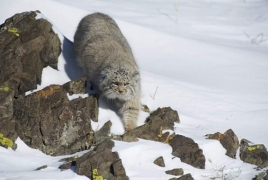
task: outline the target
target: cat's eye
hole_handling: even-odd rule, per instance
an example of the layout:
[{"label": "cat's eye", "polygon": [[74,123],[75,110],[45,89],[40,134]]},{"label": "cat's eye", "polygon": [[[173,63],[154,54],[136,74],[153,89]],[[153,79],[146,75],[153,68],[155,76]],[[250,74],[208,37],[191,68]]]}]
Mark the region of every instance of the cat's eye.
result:
[{"label": "cat's eye", "polygon": [[113,82],[113,86],[114,85],[118,86],[120,84],[117,82]]},{"label": "cat's eye", "polygon": [[128,83],[123,84],[126,86],[130,84]]}]

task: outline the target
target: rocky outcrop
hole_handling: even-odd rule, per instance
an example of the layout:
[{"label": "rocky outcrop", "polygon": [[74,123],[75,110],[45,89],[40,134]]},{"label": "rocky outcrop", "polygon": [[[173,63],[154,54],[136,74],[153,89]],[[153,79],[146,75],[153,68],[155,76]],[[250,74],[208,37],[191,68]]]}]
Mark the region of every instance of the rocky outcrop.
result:
[{"label": "rocky outcrop", "polygon": [[53,31],[51,23],[44,19],[36,19],[38,12],[32,12],[26,12],[17,14],[7,19],[4,23],[0,25],[0,103],[0,132],[14,141],[17,136],[15,129],[15,121],[13,118],[13,112],[14,98],[18,98],[23,97],[26,91],[36,89],[37,84],[41,84],[41,78],[43,67],[48,65],[56,69],[57,65],[58,57],[61,52],[61,44],[57,34]]},{"label": "rocky outcrop", "polygon": [[91,128],[91,120],[92,114],[89,112],[94,112],[92,117],[96,117],[96,112],[98,108],[96,97],[92,96],[85,98],[80,98],[69,101],[67,97],[67,94],[63,87],[58,85],[51,85],[44,89],[14,101],[14,117],[16,124],[16,131],[19,137],[28,145],[33,148],[41,149],[44,153],[54,155],[70,154],[90,147],[93,142],[94,137],[94,133]]},{"label": "rocky outcrop", "polygon": [[1,69],[0,80],[0,84],[4,84],[9,88],[14,90],[15,96],[19,94],[23,95],[27,91],[36,89],[37,84],[41,84],[41,78],[43,67],[50,66],[57,69],[58,56],[61,54],[61,44],[57,34],[53,31],[51,23],[44,19],[36,19],[37,12],[28,12],[17,14],[6,20],[4,24],[0,25],[1,32],[0,33],[0,54],[1,60],[0,65]]},{"label": "rocky outcrop", "polygon": [[[117,152],[112,152],[112,149],[115,143],[111,140],[105,139],[107,140],[102,141],[93,151],[89,151],[89,152],[76,159],[75,163],[76,169],[76,173],[80,175],[84,175],[92,179],[96,178],[98,176],[104,179],[115,180],[126,180],[130,179],[126,176],[125,170],[122,164],[122,162]],[[66,169],[70,168],[73,162],[68,162],[70,163],[65,164],[60,167],[62,169]]]},{"label": "rocky outcrop", "polygon": [[193,166],[194,167],[201,169],[204,169],[205,167],[205,157],[203,154],[203,150],[199,148],[198,144],[196,143],[190,138],[180,135],[175,135],[170,142],[170,144],[172,148],[172,155],[173,155],[180,158],[182,162],[184,162]]},{"label": "rocky outcrop", "polygon": [[91,96],[84,99],[80,98],[69,101],[67,96],[67,92],[71,95],[77,93],[81,94],[86,92],[86,78],[75,81],[66,82],[63,86],[57,85],[52,85],[29,95],[25,96],[25,92],[37,89],[37,84],[41,84],[42,71],[44,67],[49,66],[57,70],[58,57],[61,52],[61,44],[57,34],[53,31],[52,24],[43,18],[35,19],[40,12],[31,11],[17,14],[8,19],[0,27],[0,55],[1,59],[0,64],[0,131],[5,139],[2,138],[5,145],[10,145],[6,139],[14,140],[19,136],[28,146],[42,150],[44,153],[54,155],[70,154],[90,147],[94,141],[94,133],[91,128],[91,120],[98,121],[98,102],[97,97]]},{"label": "rocky outcrop", "polygon": [[174,130],[174,122],[180,123],[179,117],[177,112],[168,107],[164,108],[158,108],[157,110],[150,114],[149,118],[147,119],[145,124],[134,129],[129,131],[123,135],[123,141],[131,142],[133,141],[137,141],[139,137],[140,138],[150,140],[165,142],[170,134],[171,133],[167,132],[163,134],[162,133],[163,130]]},{"label": "rocky outcrop", "polygon": [[228,130],[222,134],[219,132],[212,134],[207,134],[207,139],[212,139],[219,140],[222,145],[226,150],[226,155],[232,158],[236,158],[236,153],[239,146],[239,142],[238,138],[234,132],[233,133],[232,129],[230,129]]}]

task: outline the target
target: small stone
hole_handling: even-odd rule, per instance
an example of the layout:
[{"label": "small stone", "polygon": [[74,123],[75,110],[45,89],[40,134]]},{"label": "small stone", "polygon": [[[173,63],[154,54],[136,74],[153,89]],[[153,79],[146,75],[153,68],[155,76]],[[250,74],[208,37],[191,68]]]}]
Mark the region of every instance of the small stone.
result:
[{"label": "small stone", "polygon": [[185,174],[184,173],[184,172],[182,168],[177,168],[175,169],[170,170],[164,172],[167,174],[177,176]]},{"label": "small stone", "polygon": [[141,110],[145,112],[150,113],[150,110],[147,105],[141,105]]},{"label": "small stone", "polygon": [[154,164],[155,164],[161,167],[165,167],[165,165],[164,160],[162,156],[158,157],[154,162]]},{"label": "small stone", "polygon": [[39,170],[47,168],[47,165],[43,165],[43,166],[37,168],[36,170]]},{"label": "small stone", "polygon": [[172,178],[168,180],[194,180],[194,178],[190,175],[192,174],[186,174],[178,178]]}]

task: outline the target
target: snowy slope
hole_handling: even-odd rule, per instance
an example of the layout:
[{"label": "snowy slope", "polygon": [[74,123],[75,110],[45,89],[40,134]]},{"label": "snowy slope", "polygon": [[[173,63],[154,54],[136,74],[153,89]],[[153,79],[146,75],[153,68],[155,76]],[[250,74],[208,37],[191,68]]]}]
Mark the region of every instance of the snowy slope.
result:
[{"label": "snowy slope", "polygon": [[[40,10],[45,17],[52,22],[63,43],[63,52],[59,60],[59,72],[47,67],[43,72],[43,83],[39,89],[53,83],[62,84],[68,81],[82,76],[79,69],[75,64],[71,47],[75,30],[81,18],[89,13],[100,12],[108,14],[115,19],[123,33],[129,41],[141,70],[142,78],[142,103],[146,104],[151,110],[161,107],[169,106],[178,111],[182,123],[175,125],[175,132],[193,138],[203,150],[207,160],[206,165],[206,170],[200,170],[180,162],[178,158],[172,159],[171,148],[164,144],[142,140],[135,143],[116,142],[114,150],[118,151],[130,179],[168,179],[173,176],[166,175],[164,171],[179,167],[183,168],[185,173],[191,173],[195,179],[208,179],[217,173],[217,169],[224,166],[227,173],[235,179],[247,180],[252,178],[257,173],[253,166],[227,157],[219,142],[212,140],[205,140],[204,134],[218,132],[223,132],[230,128],[234,130],[239,139],[245,138],[255,143],[261,143],[268,147],[267,119],[268,115],[268,40],[268,2],[264,0],[137,0],[133,1],[115,0],[82,0],[78,1],[64,0],[41,0],[37,1],[31,0],[17,1],[2,0],[0,8],[0,23],[15,13],[32,10]],[[53,158],[26,148],[24,152],[1,149],[0,161],[10,163],[0,164],[0,179],[88,179],[78,176],[71,171],[60,172],[57,168],[57,157]],[[123,134],[123,127],[117,116],[111,111],[100,108],[99,123],[96,127],[100,126],[110,119],[113,121],[112,132],[116,134]],[[151,162],[161,155],[165,158],[166,165],[165,169],[156,166]],[[32,171],[44,162],[50,165],[48,169],[37,172]],[[142,113],[139,124],[143,123],[146,114]],[[10,161],[4,158],[13,155],[14,161]],[[19,147],[24,145],[19,140]],[[17,164],[24,161],[29,163]],[[42,156],[42,162],[38,157]],[[155,99],[151,98],[155,95]]]}]

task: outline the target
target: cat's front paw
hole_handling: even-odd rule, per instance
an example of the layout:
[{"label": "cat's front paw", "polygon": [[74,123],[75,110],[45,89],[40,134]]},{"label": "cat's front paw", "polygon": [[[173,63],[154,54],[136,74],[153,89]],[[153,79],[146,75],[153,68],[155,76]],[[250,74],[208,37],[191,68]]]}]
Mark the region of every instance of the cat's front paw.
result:
[{"label": "cat's front paw", "polygon": [[126,121],[128,122],[125,122],[125,131],[127,132],[136,128],[137,127],[136,123],[130,121]]}]

